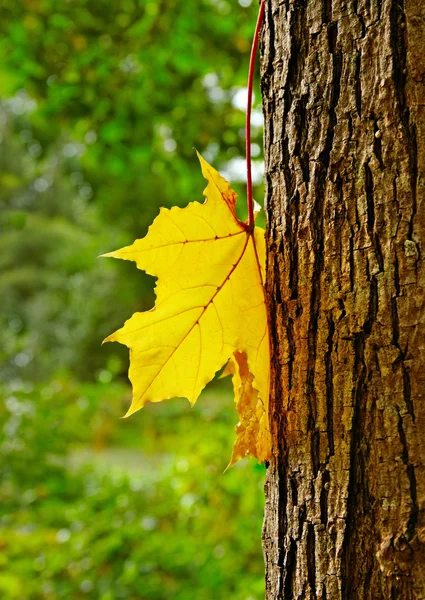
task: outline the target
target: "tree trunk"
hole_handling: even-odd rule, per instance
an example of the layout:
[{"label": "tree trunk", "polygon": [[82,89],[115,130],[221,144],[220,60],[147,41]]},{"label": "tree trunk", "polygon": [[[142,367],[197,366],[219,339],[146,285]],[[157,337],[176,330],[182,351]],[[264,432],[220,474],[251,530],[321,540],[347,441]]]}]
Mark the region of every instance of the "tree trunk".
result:
[{"label": "tree trunk", "polygon": [[425,599],[425,69],[425,0],[267,0],[262,47],[262,82],[265,119],[266,193],[268,220],[268,289],[273,348],[271,410],[274,457],[267,470],[264,536],[267,599],[319,599],[336,600]]}]

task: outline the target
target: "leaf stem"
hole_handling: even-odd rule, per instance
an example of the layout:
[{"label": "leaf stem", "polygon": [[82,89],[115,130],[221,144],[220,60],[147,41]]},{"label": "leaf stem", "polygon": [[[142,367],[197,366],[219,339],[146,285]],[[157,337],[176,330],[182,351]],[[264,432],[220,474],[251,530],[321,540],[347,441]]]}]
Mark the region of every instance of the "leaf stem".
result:
[{"label": "leaf stem", "polygon": [[261,0],[257,22],[251,49],[248,78],[248,92],[246,116],[246,154],[247,176],[247,196],[248,218],[248,228],[252,228],[254,225],[254,209],[252,187],[251,143],[251,123],[252,101],[253,83],[255,68],[255,61],[261,28],[263,23],[265,8],[265,0]]}]

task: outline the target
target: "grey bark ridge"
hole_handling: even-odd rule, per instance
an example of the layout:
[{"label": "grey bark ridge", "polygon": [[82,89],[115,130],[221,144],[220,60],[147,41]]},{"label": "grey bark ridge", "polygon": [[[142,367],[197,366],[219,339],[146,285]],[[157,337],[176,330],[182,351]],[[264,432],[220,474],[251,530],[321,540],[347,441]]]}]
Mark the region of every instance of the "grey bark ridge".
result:
[{"label": "grey bark ridge", "polygon": [[267,231],[267,287],[273,352],[272,359],[271,426],[274,443],[273,458],[267,470],[263,543],[266,566],[266,600],[425,600],[425,0],[267,0],[261,48],[261,73],[265,130],[265,151]]}]

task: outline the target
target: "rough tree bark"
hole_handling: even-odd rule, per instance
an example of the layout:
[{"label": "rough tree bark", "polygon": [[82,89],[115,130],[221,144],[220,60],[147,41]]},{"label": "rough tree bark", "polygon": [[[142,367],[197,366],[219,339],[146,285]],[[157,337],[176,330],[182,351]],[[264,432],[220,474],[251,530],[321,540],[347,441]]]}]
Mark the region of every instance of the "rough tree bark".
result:
[{"label": "rough tree bark", "polygon": [[336,600],[425,599],[425,77],[425,0],[267,0],[262,45],[262,84],[265,119],[266,193],[268,220],[268,288],[273,349],[271,415],[275,454],[267,471],[264,534],[267,599],[319,599]]}]

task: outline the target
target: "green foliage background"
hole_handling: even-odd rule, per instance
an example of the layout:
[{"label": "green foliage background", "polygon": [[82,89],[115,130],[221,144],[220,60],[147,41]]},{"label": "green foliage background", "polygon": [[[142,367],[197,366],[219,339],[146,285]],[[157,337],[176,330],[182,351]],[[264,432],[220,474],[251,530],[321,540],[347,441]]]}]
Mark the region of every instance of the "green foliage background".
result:
[{"label": "green foliage background", "polygon": [[[183,205],[202,198],[203,181],[193,147],[235,179],[244,216],[242,173],[244,114],[241,107],[257,4],[248,0],[24,0],[0,2],[0,587],[0,599],[98,599],[255,600],[264,596],[261,546],[263,468],[246,461],[223,474],[230,456],[236,414],[228,381],[215,382],[192,410],[183,399],[149,406],[129,420],[119,420],[130,400],[127,351],[115,343],[100,347],[100,342],[135,311],[148,309],[153,305],[152,280],[124,261],[96,260],[97,255],[120,247],[143,235],[161,206]],[[254,150],[261,168],[261,121],[258,110],[254,118]]]}]

